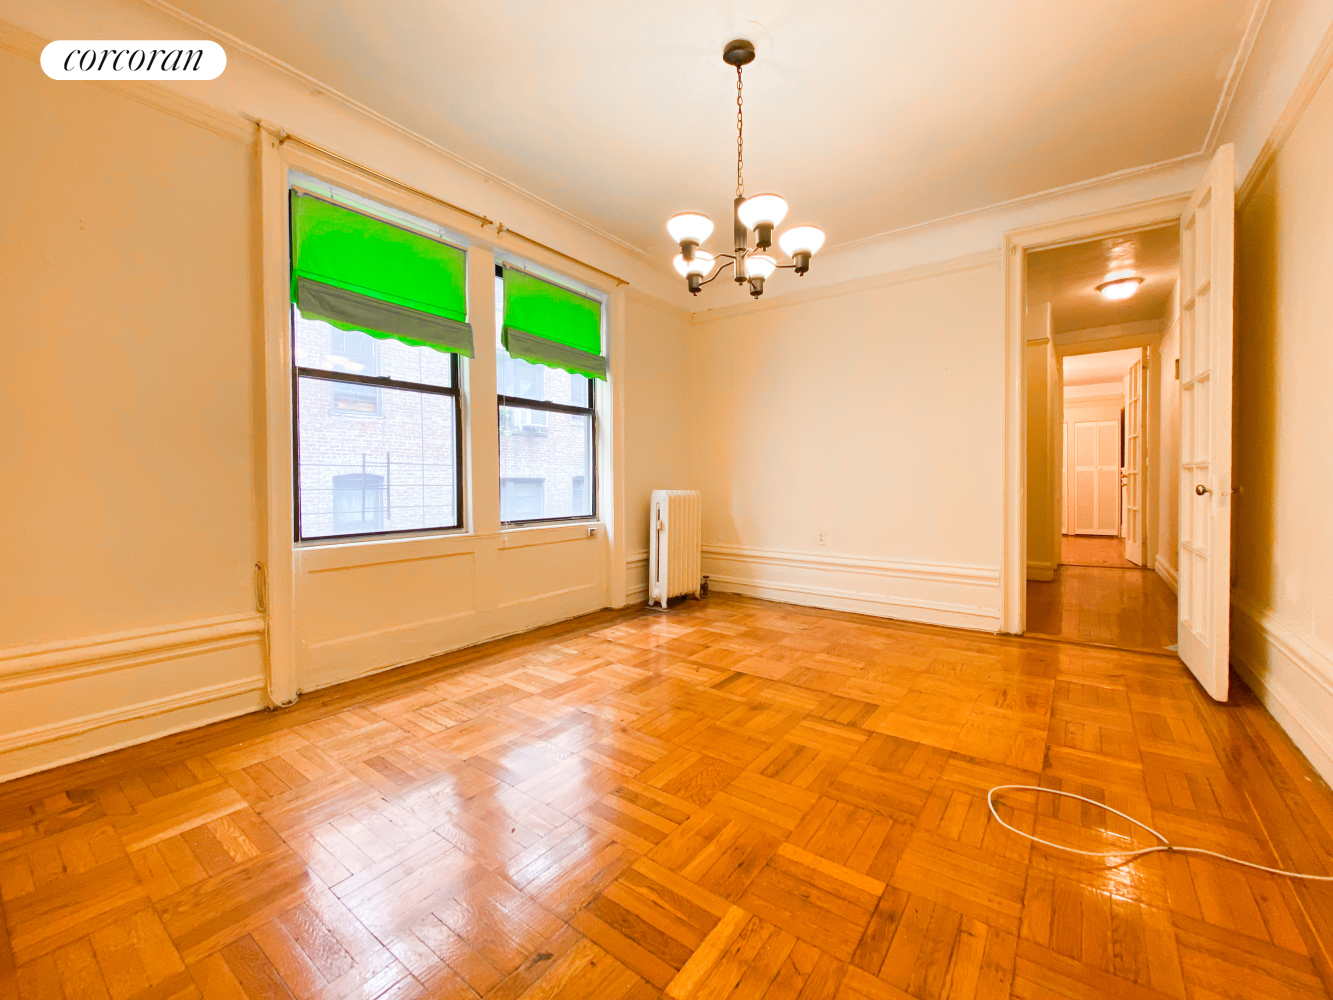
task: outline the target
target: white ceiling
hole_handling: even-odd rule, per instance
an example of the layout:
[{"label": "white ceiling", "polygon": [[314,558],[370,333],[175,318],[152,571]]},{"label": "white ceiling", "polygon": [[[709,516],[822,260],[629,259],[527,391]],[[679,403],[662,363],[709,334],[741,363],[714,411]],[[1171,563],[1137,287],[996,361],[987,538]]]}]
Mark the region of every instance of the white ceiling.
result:
[{"label": "white ceiling", "polygon": [[1133,362],[1142,356],[1142,350],[1137,348],[1065,357],[1063,361],[1064,383],[1065,387],[1114,383],[1118,384]]},{"label": "white ceiling", "polygon": [[805,0],[676,0],[670,3],[548,0],[402,0],[398,2],[270,0],[173,0],[181,9],[257,47],[490,171],[665,261],[673,251],[663,221],[678,210],[699,210],[722,222],[730,217],[735,180],[735,73],[720,60],[721,46],[734,35],[754,39],[760,55],[745,74],[747,190],[781,192],[793,206],[789,222],[813,222],[826,230],[830,246],[1133,167],[1200,151],[1255,0],[1015,0],[1011,2],[850,0],[836,5]]},{"label": "white ceiling", "polygon": [[[1051,302],[1054,333],[1059,333],[1163,318],[1172,287],[1178,279],[1179,238],[1178,227],[1172,226],[1034,252],[1028,257],[1028,303]],[[1118,301],[1109,300],[1096,290],[1111,272],[1128,271],[1145,279],[1134,296]]]}]

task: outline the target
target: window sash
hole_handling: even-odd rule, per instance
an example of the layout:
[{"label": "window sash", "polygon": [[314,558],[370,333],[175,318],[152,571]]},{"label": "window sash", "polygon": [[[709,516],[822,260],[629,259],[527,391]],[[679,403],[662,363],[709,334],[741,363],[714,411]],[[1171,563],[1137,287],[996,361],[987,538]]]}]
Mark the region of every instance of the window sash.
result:
[{"label": "window sash", "polygon": [[[463,449],[463,417],[459,387],[460,367],[457,354],[451,354],[451,386],[441,386],[292,365],[292,396],[294,543],[308,545],[328,544],[360,539],[434,535],[459,531],[465,527]],[[300,439],[300,383],[302,379],[358,384],[411,392],[453,397],[453,436],[454,524],[401,530],[385,530],[304,536],[302,530]]]}]

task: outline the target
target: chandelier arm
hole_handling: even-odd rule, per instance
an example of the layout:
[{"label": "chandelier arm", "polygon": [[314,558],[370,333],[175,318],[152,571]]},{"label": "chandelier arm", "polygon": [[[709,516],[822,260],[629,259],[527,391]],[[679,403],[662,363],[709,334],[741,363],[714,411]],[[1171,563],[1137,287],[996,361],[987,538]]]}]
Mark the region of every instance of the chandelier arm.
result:
[{"label": "chandelier arm", "polygon": [[734,265],[734,257],[725,264],[718,268],[712,276],[700,283],[700,287],[709,283],[714,280],[722,274],[723,268]]}]

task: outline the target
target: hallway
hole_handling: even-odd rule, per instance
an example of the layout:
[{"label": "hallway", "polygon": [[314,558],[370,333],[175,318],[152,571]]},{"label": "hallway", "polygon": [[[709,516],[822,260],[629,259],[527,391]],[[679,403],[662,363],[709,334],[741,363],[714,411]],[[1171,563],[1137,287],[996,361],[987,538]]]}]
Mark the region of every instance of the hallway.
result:
[{"label": "hallway", "polygon": [[1174,592],[1156,573],[1132,565],[1123,556],[1123,543],[1120,539],[1064,536],[1062,564],[1051,582],[1027,581],[1027,634],[1101,644],[1127,649],[1162,652],[1176,643],[1177,604]]}]

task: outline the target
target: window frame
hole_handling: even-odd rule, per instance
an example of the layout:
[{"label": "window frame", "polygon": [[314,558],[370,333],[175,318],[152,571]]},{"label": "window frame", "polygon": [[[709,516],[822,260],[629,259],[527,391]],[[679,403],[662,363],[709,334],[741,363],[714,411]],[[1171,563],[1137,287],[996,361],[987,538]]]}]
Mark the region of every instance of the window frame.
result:
[{"label": "window frame", "polygon": [[[584,375],[587,385],[588,399],[586,407],[504,395],[497,392],[497,458],[499,458],[500,429],[503,425],[502,411],[504,407],[586,416],[590,417],[591,512],[587,514],[520,520],[505,520],[501,517],[500,525],[502,530],[555,524],[596,521],[599,516],[599,417],[596,404],[596,380]],[[503,280],[503,265],[496,263],[495,277]],[[497,497],[501,489],[500,483],[505,477],[500,469],[496,481]]]},{"label": "window frame", "polygon": [[[293,544],[299,546],[325,545],[366,540],[414,537],[461,533],[466,530],[464,444],[464,433],[461,381],[463,370],[457,352],[450,352],[450,386],[440,386],[381,376],[368,376],[301,366],[296,363],[296,304],[289,301],[287,312],[287,340],[290,353],[293,510]],[[414,529],[342,533],[304,537],[302,525],[300,422],[300,383],[303,378],[360,385],[453,397],[454,497],[455,520],[453,524]],[[389,225],[455,246],[439,236],[370,210],[369,205],[377,205],[390,212],[410,213],[363,195],[351,188],[344,188],[347,193],[369,204],[343,207],[369,215]],[[287,207],[287,264],[289,277],[293,259],[291,214]],[[383,418],[383,395],[378,393],[377,412],[361,415],[360,419]],[[288,180],[284,193],[284,201],[290,206],[290,191],[300,187]],[[388,506],[390,483],[385,485],[385,510]],[[356,419],[356,413],[342,414]],[[458,246],[467,255],[467,246]]]}]

